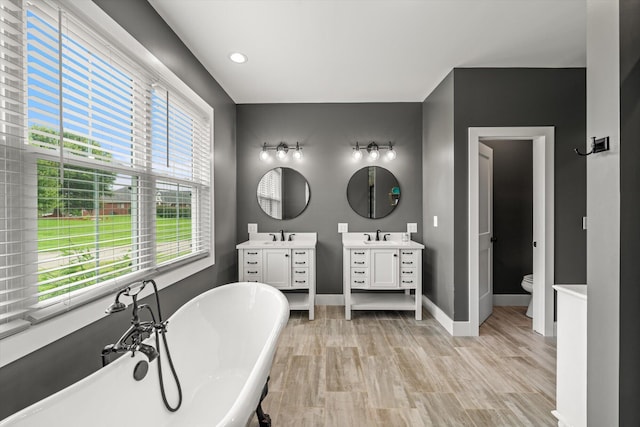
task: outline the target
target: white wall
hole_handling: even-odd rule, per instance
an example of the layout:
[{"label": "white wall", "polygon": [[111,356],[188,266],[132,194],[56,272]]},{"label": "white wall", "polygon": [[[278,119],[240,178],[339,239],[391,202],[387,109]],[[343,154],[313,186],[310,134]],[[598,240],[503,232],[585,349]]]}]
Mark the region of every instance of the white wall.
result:
[{"label": "white wall", "polygon": [[[588,226],[587,237],[588,331],[587,389],[588,426],[618,426],[619,378],[619,344],[620,228],[619,131],[620,127],[619,18],[619,0],[587,0],[587,137],[610,137],[611,152],[589,156],[587,163],[587,206]],[[590,142],[584,148],[590,149]]]}]

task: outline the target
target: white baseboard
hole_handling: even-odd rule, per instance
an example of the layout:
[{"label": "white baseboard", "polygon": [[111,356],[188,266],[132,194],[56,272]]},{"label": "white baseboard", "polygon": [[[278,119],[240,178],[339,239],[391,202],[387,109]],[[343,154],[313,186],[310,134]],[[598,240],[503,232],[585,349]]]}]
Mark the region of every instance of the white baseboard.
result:
[{"label": "white baseboard", "polygon": [[317,305],[343,306],[344,306],[344,294],[316,294],[315,301]]},{"label": "white baseboard", "polygon": [[531,294],[493,294],[493,306],[528,306],[531,298]]},{"label": "white baseboard", "polygon": [[425,295],[422,295],[422,301],[423,307],[442,325],[449,334],[454,335],[454,324],[453,320]]},{"label": "white baseboard", "polygon": [[477,336],[479,331],[472,331],[471,325],[469,321],[454,321],[433,302],[423,294],[422,299],[423,305],[428,312],[445,328],[450,335],[455,336]]}]

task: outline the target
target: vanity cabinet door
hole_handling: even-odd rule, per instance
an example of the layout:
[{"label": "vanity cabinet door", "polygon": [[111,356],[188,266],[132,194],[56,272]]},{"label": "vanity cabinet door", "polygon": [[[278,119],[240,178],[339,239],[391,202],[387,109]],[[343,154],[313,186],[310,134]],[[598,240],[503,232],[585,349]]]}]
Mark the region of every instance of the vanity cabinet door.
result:
[{"label": "vanity cabinet door", "polygon": [[264,282],[277,288],[286,288],[290,287],[291,262],[290,249],[267,249],[263,251],[263,276]]},{"label": "vanity cabinet door", "polygon": [[398,263],[399,265],[398,249],[371,249],[370,269],[370,288],[398,288],[399,284]]}]

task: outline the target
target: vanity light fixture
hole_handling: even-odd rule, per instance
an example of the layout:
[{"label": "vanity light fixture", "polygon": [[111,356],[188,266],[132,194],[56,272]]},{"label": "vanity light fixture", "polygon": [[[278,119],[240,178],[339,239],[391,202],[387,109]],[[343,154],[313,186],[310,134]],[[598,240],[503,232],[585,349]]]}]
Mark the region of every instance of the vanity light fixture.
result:
[{"label": "vanity light fixture", "polygon": [[[280,160],[286,160],[288,156],[288,152],[290,151],[289,146],[285,142],[281,142],[276,146],[268,146],[266,142],[264,142],[260,153],[260,159],[264,161],[268,160],[270,157],[269,151],[276,151],[276,158]],[[296,142],[296,146],[294,150],[292,147],[293,156],[296,160],[300,160],[303,156],[302,151],[302,147],[300,147],[299,142]]]},{"label": "vanity light fixture", "polygon": [[[386,154],[387,160],[393,160],[397,157],[397,153],[393,146],[391,142],[387,144],[379,146],[376,142],[372,141],[367,145],[366,150],[368,152],[370,160],[378,160],[381,155],[381,150],[388,150]],[[355,146],[352,150],[352,155],[356,160],[360,160],[363,156],[363,150],[360,146],[358,141]]]}]

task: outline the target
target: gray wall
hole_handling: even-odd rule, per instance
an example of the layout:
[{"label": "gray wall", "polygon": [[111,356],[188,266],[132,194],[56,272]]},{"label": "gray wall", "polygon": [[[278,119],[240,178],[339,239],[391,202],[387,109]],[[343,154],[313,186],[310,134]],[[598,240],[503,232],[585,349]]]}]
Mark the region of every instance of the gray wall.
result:
[{"label": "gray wall", "polygon": [[586,283],[586,234],[582,229],[582,218],[586,213],[586,160],[573,152],[574,147],[584,147],[586,139],[586,69],[562,69],[456,68],[454,72],[454,156],[455,160],[454,233],[454,321],[468,321],[468,166],[468,127],[482,127],[555,126],[555,283]]},{"label": "gray wall", "polygon": [[532,141],[522,140],[511,141],[507,140],[483,141],[483,143],[493,149],[493,236],[497,239],[493,246],[493,294],[526,294],[521,285],[523,275],[533,273],[533,249],[531,244],[533,232],[533,146]]},{"label": "gray wall", "polygon": [[[349,231],[405,231],[407,221],[420,223],[422,202],[421,187],[421,103],[361,104],[263,104],[237,105],[237,183],[238,187],[237,206],[237,242],[248,239],[247,223],[257,223],[259,230],[265,232],[283,229],[292,232],[317,232],[317,292],[321,294],[342,294],[342,254],[341,237],[336,230],[338,222],[349,222]],[[347,185],[352,174],[359,169],[371,163],[364,159],[357,163],[351,156],[351,146],[357,142],[394,142],[398,155],[394,161],[379,160],[375,164],[385,167],[397,176],[401,189],[401,199],[396,209],[384,219],[372,220],[361,217],[350,209],[346,196]],[[256,200],[256,186],[265,171],[284,163],[274,160],[269,163],[259,160],[258,154],[263,142],[274,145],[281,141],[294,145],[297,140],[303,148],[304,158],[300,163],[291,159],[285,164],[303,173],[309,182],[311,196],[308,208],[297,218],[283,221],[275,220],[267,216],[259,207]],[[421,229],[414,239],[421,241]]]},{"label": "gray wall", "polygon": [[[221,284],[236,280],[237,276],[235,250],[235,202],[236,185],[235,180],[235,104],[145,0],[94,0],[97,4],[115,19],[215,109],[215,231],[216,265],[162,291],[163,314],[166,318],[185,302],[204,291]],[[101,367],[100,352],[104,345],[114,342],[128,326],[130,313],[122,312],[100,320],[0,369],[0,420],[5,417],[85,377]]]},{"label": "gray wall", "polygon": [[640,288],[637,281],[640,276],[640,264],[637,259],[640,252],[640,225],[637,220],[640,210],[640,36],[640,2],[636,0],[620,0],[620,147],[620,187],[621,191],[620,206],[620,390],[620,426],[633,426],[640,425],[640,406],[638,402],[640,391],[640,324],[637,319],[638,307],[640,300]]},{"label": "gray wall", "polygon": [[[454,198],[454,79],[452,70],[422,104],[422,124],[423,152],[422,157],[423,207],[423,234],[425,243],[423,270],[423,293],[450,317],[454,316],[453,304],[454,280]],[[438,216],[438,227],[433,227],[433,216]]]}]

